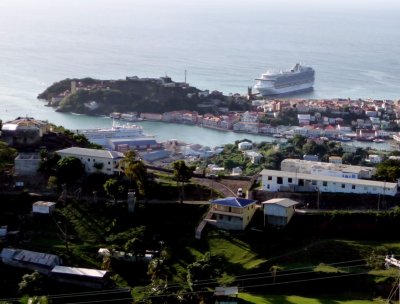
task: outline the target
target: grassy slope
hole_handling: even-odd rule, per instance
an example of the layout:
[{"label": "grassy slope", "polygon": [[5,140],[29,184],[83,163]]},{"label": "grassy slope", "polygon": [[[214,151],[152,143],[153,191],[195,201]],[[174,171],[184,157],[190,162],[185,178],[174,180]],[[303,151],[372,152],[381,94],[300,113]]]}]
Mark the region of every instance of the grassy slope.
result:
[{"label": "grassy slope", "polygon": [[270,304],[360,304],[379,303],[383,303],[383,301],[375,300],[345,300],[337,299],[319,298],[303,297],[291,295],[290,296],[282,295],[258,295],[246,293],[241,293],[239,296],[240,299],[244,299],[245,303]]}]

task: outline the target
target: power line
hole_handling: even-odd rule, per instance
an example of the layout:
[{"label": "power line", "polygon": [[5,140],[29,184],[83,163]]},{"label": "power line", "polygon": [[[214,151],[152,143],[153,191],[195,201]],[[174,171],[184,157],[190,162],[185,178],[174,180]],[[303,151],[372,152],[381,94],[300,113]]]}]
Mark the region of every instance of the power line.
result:
[{"label": "power line", "polygon": [[[117,293],[123,291],[128,291],[131,289],[127,289],[107,290],[88,292],[61,294],[48,295],[48,297],[52,299],[61,298],[65,298],[77,296],[89,296],[110,294]],[[250,274],[235,276],[235,281],[245,281],[271,277],[270,276],[271,271],[269,271]],[[352,260],[337,262],[326,264],[323,266],[334,266],[353,263],[363,261],[366,259],[358,259],[356,260]],[[203,279],[205,280],[200,280],[193,284],[193,286],[199,286],[216,283],[218,279]],[[275,277],[291,276],[309,273],[314,273],[314,271],[305,271],[301,272],[285,273],[279,274]],[[280,271],[283,272],[288,272],[296,270],[311,269],[321,265],[313,265],[311,266],[287,269]],[[281,284],[289,284],[293,282],[300,282],[301,280],[297,281],[291,281],[267,284],[263,284],[259,286],[265,286]],[[176,283],[174,284],[170,284],[166,286],[166,289],[177,287],[184,287],[183,283]],[[368,272],[364,273],[346,274],[339,275],[332,277],[327,277],[327,279],[331,278],[335,278],[339,277],[352,275],[367,274]],[[369,266],[366,264],[355,264],[357,265],[346,266],[342,266],[348,268],[364,267]],[[21,298],[9,298],[7,299],[0,299],[0,301],[17,301]],[[325,278],[315,278],[313,279],[302,280],[304,281],[317,280],[324,279]],[[144,290],[150,288],[149,286],[144,286],[140,289]],[[249,285],[250,288],[258,285]],[[167,294],[164,296],[169,296],[173,294]],[[150,296],[153,297],[158,297],[156,296]],[[242,287],[245,288],[246,286]]]}]

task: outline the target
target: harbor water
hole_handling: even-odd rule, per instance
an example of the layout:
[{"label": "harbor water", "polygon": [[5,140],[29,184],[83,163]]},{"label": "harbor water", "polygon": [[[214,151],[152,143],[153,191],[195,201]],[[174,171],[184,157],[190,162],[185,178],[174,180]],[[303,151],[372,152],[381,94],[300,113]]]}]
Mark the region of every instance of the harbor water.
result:
[{"label": "harbor water", "polygon": [[[201,89],[219,90],[225,93],[245,93],[259,75],[267,69],[288,69],[298,61],[311,66],[317,71],[314,91],[300,96],[306,98],[361,98],[400,99],[400,30],[400,2],[388,0],[319,1],[305,0],[262,1],[258,0],[238,1],[216,0],[193,1],[129,0],[97,0],[95,6],[92,1],[64,0],[53,1],[49,0],[26,1],[18,0],[1,0],[0,5],[0,119],[6,121],[21,116],[31,116],[73,129],[111,126],[110,119],[57,113],[35,97],[53,82],[66,78],[89,77],[101,79],[123,79],[127,76],[154,77],[169,75],[176,81],[183,81],[185,69],[190,84]],[[195,127],[143,122],[145,130],[162,140],[173,137],[189,142],[199,141],[203,144],[216,145],[252,136],[244,134],[228,133]]]}]

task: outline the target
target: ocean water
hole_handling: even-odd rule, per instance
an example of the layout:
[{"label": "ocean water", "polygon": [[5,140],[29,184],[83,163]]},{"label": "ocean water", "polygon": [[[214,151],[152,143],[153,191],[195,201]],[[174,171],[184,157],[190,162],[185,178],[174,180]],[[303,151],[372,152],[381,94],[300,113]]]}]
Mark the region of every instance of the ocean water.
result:
[{"label": "ocean water", "polygon": [[315,91],[302,96],[313,98],[333,98],[337,97],[395,99],[400,99],[400,18],[400,3],[393,0],[358,0],[340,1],[291,0],[275,1],[249,0],[245,1],[209,0],[198,1],[169,0],[56,0],[0,0],[0,117],[3,121],[26,115],[48,120],[71,129],[111,125],[110,120],[56,113],[36,99],[37,95],[53,82],[69,77],[92,77],[106,79],[120,79],[126,76],[157,77],[167,74],[177,81],[183,81],[185,69],[190,84],[201,89],[216,89],[228,93],[245,93],[248,86],[254,85],[254,79],[267,69],[288,69],[297,61],[313,66],[316,71]]}]

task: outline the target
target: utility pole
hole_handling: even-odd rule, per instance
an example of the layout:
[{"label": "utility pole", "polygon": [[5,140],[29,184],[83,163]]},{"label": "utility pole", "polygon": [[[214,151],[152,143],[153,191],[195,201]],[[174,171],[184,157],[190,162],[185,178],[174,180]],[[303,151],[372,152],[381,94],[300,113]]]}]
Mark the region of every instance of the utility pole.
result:
[{"label": "utility pole", "polygon": [[[387,256],[385,258],[385,266],[387,267],[391,266],[391,265],[396,267],[400,269],[400,260],[395,259],[393,255],[389,256],[391,257]],[[399,292],[398,303],[400,304],[400,281],[399,279],[398,288]]]}]

